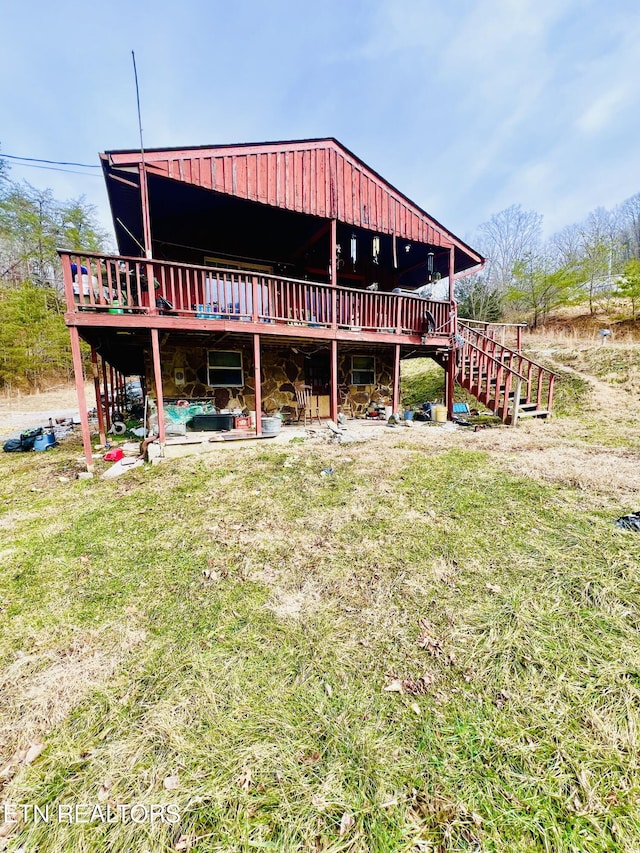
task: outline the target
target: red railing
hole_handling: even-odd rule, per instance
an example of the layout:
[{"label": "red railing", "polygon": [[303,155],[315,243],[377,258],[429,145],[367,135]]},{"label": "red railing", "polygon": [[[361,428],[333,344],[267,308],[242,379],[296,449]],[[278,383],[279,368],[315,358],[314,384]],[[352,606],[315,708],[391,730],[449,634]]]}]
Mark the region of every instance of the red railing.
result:
[{"label": "red railing", "polygon": [[489,322],[474,320],[458,317],[458,321],[474,331],[478,331],[488,337],[504,346],[508,346],[518,351],[522,349],[522,338],[523,330],[527,328],[527,323],[507,323]]},{"label": "red railing", "polygon": [[404,334],[448,336],[454,332],[451,305],[446,301],[430,300],[415,296],[359,290],[247,271],[190,265],[163,261],[88,253],[75,253],[59,250],[63,266],[65,292],[68,312],[99,311],[115,314],[167,314],[213,320],[238,320]]},{"label": "red railing", "polygon": [[475,397],[497,414],[506,422],[509,416],[516,422],[522,383],[526,381],[525,377],[505,364],[472,341],[467,339],[456,379],[460,385],[473,393]]},{"label": "red railing", "polygon": [[[459,322],[459,329],[465,340],[462,363],[466,364],[476,357],[475,352],[483,352],[503,367],[502,373],[506,376],[509,372],[517,375],[521,381],[520,393],[517,398],[522,398],[524,404],[536,403],[536,410],[552,411],[554,386],[556,374],[542,365],[529,358],[522,353],[507,347],[481,332]],[[492,378],[496,378],[494,369]]]}]

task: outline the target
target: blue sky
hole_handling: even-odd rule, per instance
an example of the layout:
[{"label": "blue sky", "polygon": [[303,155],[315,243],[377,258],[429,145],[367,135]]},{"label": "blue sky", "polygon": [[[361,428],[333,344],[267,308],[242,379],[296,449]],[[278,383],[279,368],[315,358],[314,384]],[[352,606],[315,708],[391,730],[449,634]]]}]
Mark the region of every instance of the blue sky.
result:
[{"label": "blue sky", "polygon": [[[597,206],[611,207],[640,190],[640,0],[368,0],[327,0],[313,4],[288,0],[218,2],[214,0],[77,2],[13,3],[3,11],[3,49],[0,55],[0,146],[4,154],[96,164],[98,151],[139,145],[131,50],[136,51],[146,147],[161,147],[333,136],[459,236],[471,241],[479,224],[513,203],[543,214],[546,234],[583,218]],[[67,198],[82,194],[98,207],[104,224],[110,220],[102,178],[13,166],[12,175]]]}]

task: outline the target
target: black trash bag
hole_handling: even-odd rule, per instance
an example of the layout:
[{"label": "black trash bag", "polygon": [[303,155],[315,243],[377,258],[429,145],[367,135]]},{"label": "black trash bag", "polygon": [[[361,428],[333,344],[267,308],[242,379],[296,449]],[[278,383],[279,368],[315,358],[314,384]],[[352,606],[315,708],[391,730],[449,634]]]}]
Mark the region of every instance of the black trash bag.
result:
[{"label": "black trash bag", "polygon": [[629,530],[635,532],[640,532],[640,511],[621,517],[616,520],[615,524],[622,529]]},{"label": "black trash bag", "polygon": [[36,438],[44,433],[42,428],[38,428],[21,434],[20,440],[22,444],[22,449],[24,452],[33,450]]},{"label": "black trash bag", "polygon": [[4,452],[22,452],[23,448],[21,438],[15,439],[10,439],[6,441],[3,447]]}]

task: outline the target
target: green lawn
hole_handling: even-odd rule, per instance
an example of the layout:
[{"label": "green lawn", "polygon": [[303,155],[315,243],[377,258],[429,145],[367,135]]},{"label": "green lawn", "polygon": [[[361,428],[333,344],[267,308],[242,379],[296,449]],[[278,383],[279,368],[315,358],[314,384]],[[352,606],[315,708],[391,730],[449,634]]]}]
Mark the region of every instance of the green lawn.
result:
[{"label": "green lawn", "polygon": [[[45,853],[197,851],[568,851],[594,853],[640,849],[640,584],[640,536],[615,528],[616,516],[639,508],[605,489],[584,489],[561,471],[549,479],[513,472],[522,452],[562,453],[564,425],[553,422],[454,434],[428,425],[379,430],[379,437],[358,445],[301,444],[239,449],[135,470],[116,481],[75,481],[80,446],[70,444],[44,454],[0,455],[0,670],[0,769],[5,781],[0,802],[57,806],[61,804],[174,806],[178,822],[123,819],[113,823],[22,822],[12,831],[8,849]],[[41,742],[43,752],[27,764],[19,751]],[[583,443],[585,467],[594,452],[616,452]]]}]

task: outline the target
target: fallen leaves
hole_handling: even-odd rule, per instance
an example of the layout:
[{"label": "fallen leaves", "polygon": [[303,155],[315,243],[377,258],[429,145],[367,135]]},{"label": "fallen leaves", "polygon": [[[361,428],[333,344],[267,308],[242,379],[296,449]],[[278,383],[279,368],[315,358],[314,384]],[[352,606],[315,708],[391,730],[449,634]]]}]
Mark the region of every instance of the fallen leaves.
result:
[{"label": "fallen leaves", "polygon": [[430,672],[426,671],[416,679],[410,678],[402,678],[394,677],[382,690],[389,692],[408,693],[412,695],[422,695],[428,693],[436,680],[436,676]]},{"label": "fallen leaves", "polygon": [[339,835],[340,837],[344,837],[353,827],[355,824],[355,819],[353,815],[349,811],[345,811],[342,816],[340,824]]},{"label": "fallen leaves", "polygon": [[40,742],[38,743],[34,743],[30,746],[26,752],[23,762],[25,765],[29,765],[39,757],[42,752],[44,748],[44,744]]},{"label": "fallen leaves", "polygon": [[34,762],[40,755],[44,749],[44,744],[41,742],[33,742],[27,749],[17,750],[11,758],[5,767],[0,770],[0,778],[8,782],[16,775],[22,766],[27,766]]},{"label": "fallen leaves", "polygon": [[107,782],[103,782],[99,787],[97,793],[97,798],[98,802],[102,803],[108,801],[109,797],[110,790],[110,786]]},{"label": "fallen leaves", "polygon": [[238,780],[238,784],[242,790],[247,791],[250,789],[253,783],[253,779],[252,774],[250,768],[245,767],[242,772]]},{"label": "fallen leaves", "polygon": [[313,766],[319,763],[322,759],[321,754],[316,750],[309,753],[300,753],[296,756],[298,763],[307,766]]},{"label": "fallen leaves", "polygon": [[442,641],[432,635],[432,625],[425,619],[419,619],[419,625],[421,630],[417,642],[419,647],[426,650],[432,657],[438,657],[442,655],[443,651]]},{"label": "fallen leaves", "polygon": [[511,697],[511,695],[508,691],[504,690],[500,690],[494,698],[494,704],[498,709],[502,709]]}]

